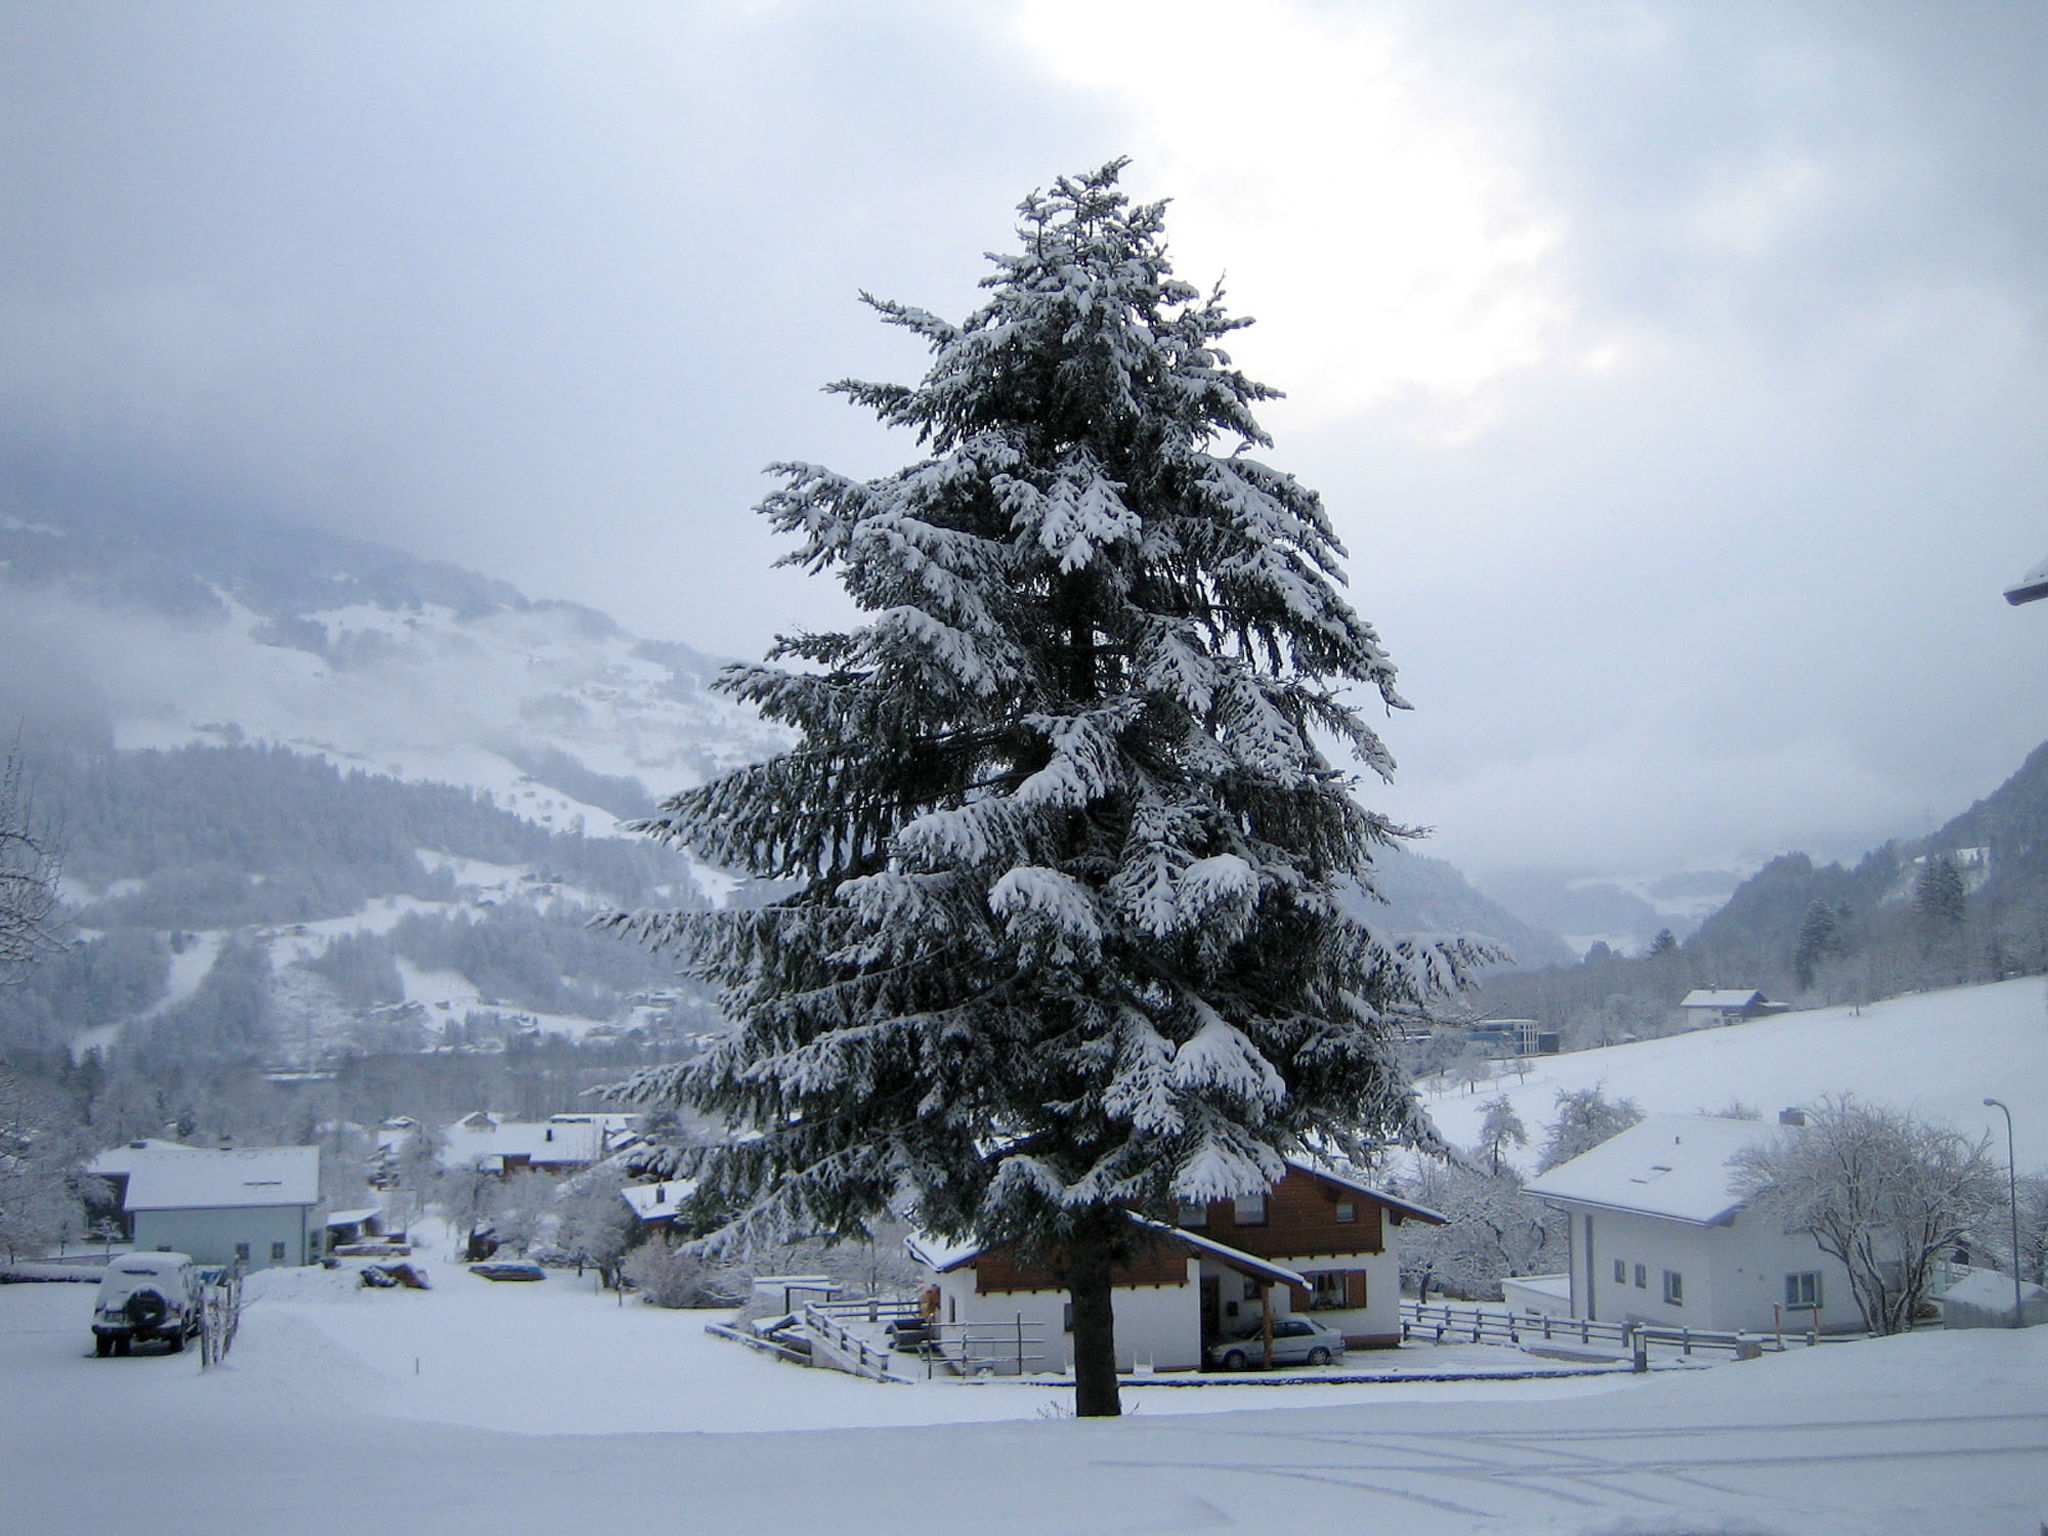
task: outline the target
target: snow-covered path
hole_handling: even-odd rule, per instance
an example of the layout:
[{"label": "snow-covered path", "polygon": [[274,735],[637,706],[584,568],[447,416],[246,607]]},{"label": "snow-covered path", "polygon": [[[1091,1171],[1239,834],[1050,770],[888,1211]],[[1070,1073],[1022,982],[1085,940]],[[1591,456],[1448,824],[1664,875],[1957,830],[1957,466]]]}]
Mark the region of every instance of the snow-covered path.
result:
[{"label": "snow-covered path", "polygon": [[[255,1306],[229,1367],[202,1377],[192,1356],[96,1361],[85,1340],[89,1287],[0,1286],[0,1529],[30,1533],[91,1527],[196,1533],[316,1532],[388,1527],[433,1536],[603,1528],[780,1533],[1315,1531],[1676,1533],[2033,1532],[2048,1500],[2048,1331],[1939,1335],[1839,1346],[1565,1395],[1557,1383],[1385,1389],[1230,1389],[1130,1393],[1135,1412],[1112,1424],[1043,1416],[1043,1395],[1008,1387],[884,1388],[782,1366],[702,1339],[697,1318],[613,1307],[566,1284],[494,1288],[444,1267],[432,1295],[272,1299]],[[625,1426],[687,1423],[754,1432],[630,1432]]]}]

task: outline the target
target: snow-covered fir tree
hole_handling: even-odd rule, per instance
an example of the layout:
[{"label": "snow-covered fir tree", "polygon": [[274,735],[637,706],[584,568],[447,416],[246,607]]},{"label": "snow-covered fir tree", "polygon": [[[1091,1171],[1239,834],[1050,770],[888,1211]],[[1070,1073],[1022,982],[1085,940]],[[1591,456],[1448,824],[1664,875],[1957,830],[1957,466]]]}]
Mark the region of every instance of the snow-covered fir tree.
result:
[{"label": "snow-covered fir tree", "polygon": [[1009,1245],[1052,1266],[1072,1293],[1078,1412],[1115,1414],[1112,1269],[1147,1237],[1131,1213],[1170,1218],[1177,1204],[1267,1190],[1290,1153],[1365,1159],[1378,1144],[1428,1134],[1395,1064],[1390,1024],[1464,984],[1478,945],[1390,938],[1345,913],[1339,881],[1371,882],[1372,851],[1406,833],[1358,803],[1333,743],[1382,776],[1393,763],[1354,702],[1355,690],[1403,708],[1380,640],[1339,594],[1341,547],[1316,493],[1246,454],[1269,443],[1251,408],[1274,393],[1237,372],[1218,343],[1244,323],[1171,274],[1159,204],[1133,206],[1118,186],[1120,161],[1025,200],[1017,252],[995,257],[987,303],[959,325],[893,301],[867,301],[929,344],[933,362],[919,386],[844,381],[832,388],[916,436],[924,456],[898,472],[865,482],[795,462],[760,509],[798,545],[784,562],[835,574],[869,619],[853,632],[783,637],[764,664],[729,668],[718,685],[796,732],[793,749],[670,799],[643,829],[717,863],[797,887],[759,911],[618,914],[612,927],[682,957],[690,973],[719,983],[737,1033],[702,1059],[638,1074],[627,1096],[711,1111],[747,1133],[697,1159],[711,1248],[814,1231],[851,1235],[893,1201],[939,1235]]}]

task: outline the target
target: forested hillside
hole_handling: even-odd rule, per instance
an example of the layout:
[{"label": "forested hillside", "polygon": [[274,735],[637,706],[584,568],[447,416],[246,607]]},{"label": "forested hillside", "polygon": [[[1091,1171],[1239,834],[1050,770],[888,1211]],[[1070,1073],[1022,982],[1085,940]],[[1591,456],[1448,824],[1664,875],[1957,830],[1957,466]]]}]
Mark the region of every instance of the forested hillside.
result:
[{"label": "forested hillside", "polygon": [[[274,1026],[281,971],[295,968],[326,984],[339,1037],[314,1044],[312,1055],[343,1047],[361,1016],[410,1001],[399,963],[467,981],[479,1002],[601,1021],[619,1017],[631,993],[674,987],[667,969],[638,950],[586,932],[582,922],[597,907],[703,902],[686,861],[649,841],[552,832],[495,805],[486,793],[349,771],[275,747],[190,747],[164,751],[53,754],[37,761],[42,806],[63,831],[73,942],[0,995],[0,1042],[48,1048],[87,1031],[134,1023],[131,1040],[159,1054],[266,1058],[281,1050]],[[174,997],[173,971],[201,954],[209,963]]]},{"label": "forested hillside", "polygon": [[1572,1044],[1597,1044],[1661,1033],[1677,1025],[1673,1008],[1693,987],[1759,988],[1774,999],[1807,1006],[1865,1002],[1910,991],[2048,971],[2048,745],[2042,746],[1998,789],[1922,841],[1885,843],[1852,866],[1815,863],[1803,853],[1787,853],[1766,864],[1682,942],[1665,933],[1642,956],[1623,956],[1600,944],[1578,965],[1489,978],[1482,1005],[1495,1015],[1534,1017],[1567,1033]]}]

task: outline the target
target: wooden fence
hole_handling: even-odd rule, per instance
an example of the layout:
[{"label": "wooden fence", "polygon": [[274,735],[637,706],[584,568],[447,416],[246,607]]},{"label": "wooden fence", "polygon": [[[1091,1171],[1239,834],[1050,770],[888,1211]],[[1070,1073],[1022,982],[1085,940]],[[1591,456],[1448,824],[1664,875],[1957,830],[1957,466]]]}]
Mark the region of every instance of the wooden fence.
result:
[{"label": "wooden fence", "polygon": [[237,1332],[242,1303],[242,1270],[237,1265],[227,1269],[203,1288],[201,1302],[201,1366],[204,1371],[223,1362],[231,1349]]},{"label": "wooden fence", "polygon": [[[873,1344],[862,1334],[849,1329],[842,1320],[851,1305],[847,1303],[812,1303],[805,1306],[802,1314],[804,1328],[813,1341],[814,1362],[820,1350],[850,1373],[877,1381],[903,1382],[908,1379],[897,1374],[890,1368],[894,1364],[889,1348]],[[872,1312],[863,1303],[855,1315],[870,1321],[882,1321],[879,1310]],[[907,1314],[915,1318],[917,1314],[914,1302]]]}]

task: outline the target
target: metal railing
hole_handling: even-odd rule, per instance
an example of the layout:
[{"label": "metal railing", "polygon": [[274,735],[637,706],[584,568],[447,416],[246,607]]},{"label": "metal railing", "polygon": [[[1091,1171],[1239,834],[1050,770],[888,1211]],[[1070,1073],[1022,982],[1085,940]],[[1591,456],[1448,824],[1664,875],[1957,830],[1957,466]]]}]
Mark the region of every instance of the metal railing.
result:
[{"label": "metal railing", "polygon": [[1753,1358],[1765,1347],[1763,1342],[1746,1334],[1638,1323],[1609,1323],[1580,1318],[1522,1314],[1476,1306],[1459,1307],[1403,1300],[1401,1306],[1402,1342],[1506,1344],[1515,1347],[1549,1344],[1610,1347],[1617,1356],[1640,1356],[1651,1346],[1674,1348],[1684,1355],[1725,1353],[1734,1358]]}]

